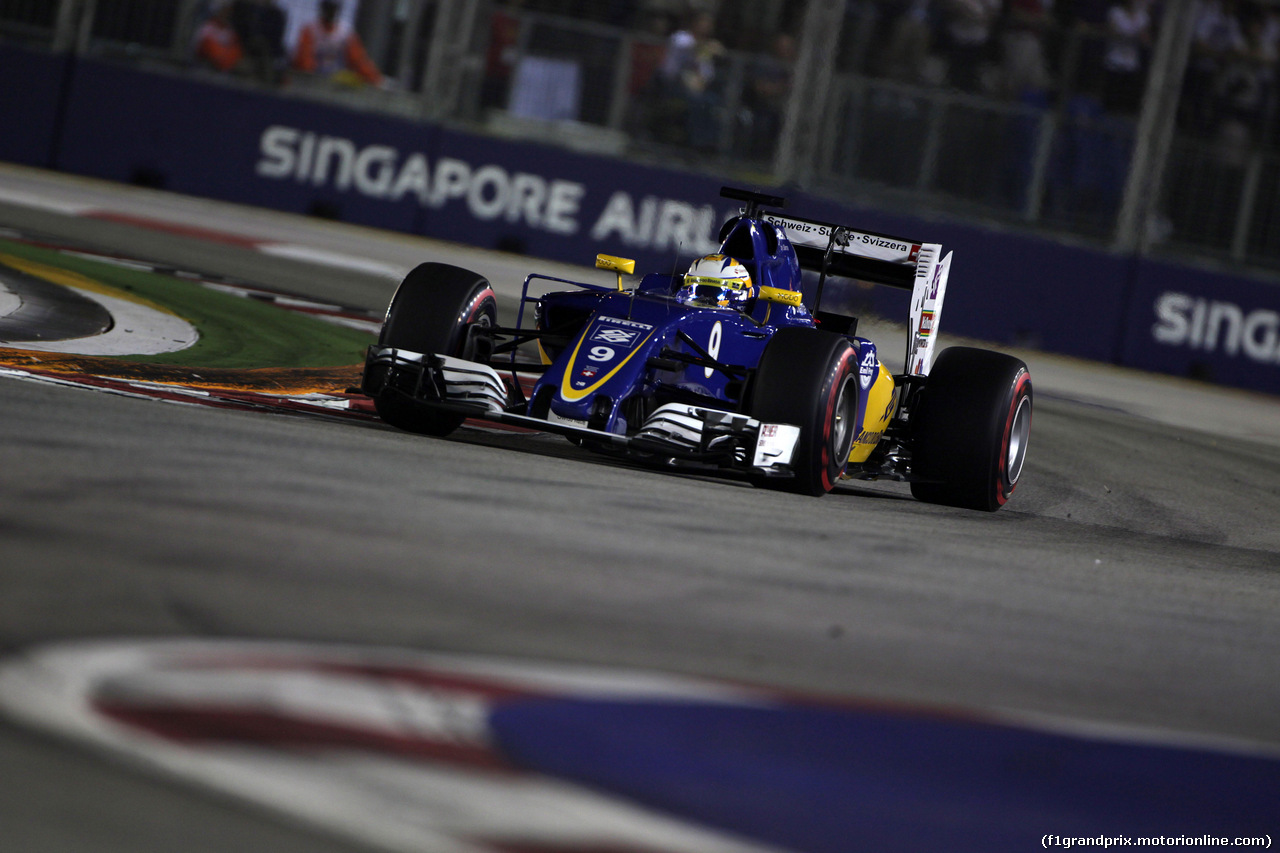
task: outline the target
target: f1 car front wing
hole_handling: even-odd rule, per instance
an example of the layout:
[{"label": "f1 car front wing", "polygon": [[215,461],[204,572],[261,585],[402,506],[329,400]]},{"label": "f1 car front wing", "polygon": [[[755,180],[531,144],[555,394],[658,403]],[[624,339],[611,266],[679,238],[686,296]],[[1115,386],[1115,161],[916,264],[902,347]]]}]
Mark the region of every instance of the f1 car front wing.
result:
[{"label": "f1 car front wing", "polygon": [[422,405],[463,414],[468,417],[577,438],[594,449],[639,457],[668,459],[740,469],[771,477],[792,477],[791,461],[801,430],[795,425],[763,423],[740,413],[684,404],[665,404],[653,412],[633,435],[622,435],[591,428],[579,421],[528,416],[523,401],[512,404],[509,386],[495,369],[488,365],[447,356],[419,353],[389,347],[371,346],[367,354],[361,391],[373,397],[389,393],[404,395]]}]

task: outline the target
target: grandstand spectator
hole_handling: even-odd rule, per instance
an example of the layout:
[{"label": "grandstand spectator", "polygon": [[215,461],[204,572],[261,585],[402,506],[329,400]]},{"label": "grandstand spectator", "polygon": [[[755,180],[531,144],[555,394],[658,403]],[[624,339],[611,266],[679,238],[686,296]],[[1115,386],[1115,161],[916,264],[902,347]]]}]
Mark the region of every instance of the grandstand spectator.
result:
[{"label": "grandstand spectator", "polygon": [[646,16],[644,29],[637,36],[631,47],[631,70],[629,90],[633,96],[642,96],[651,89],[658,71],[665,59],[667,49],[666,43],[671,31],[670,21],[665,13],[655,12]]},{"label": "grandstand spectator", "polygon": [[1266,75],[1264,79],[1266,87],[1266,101],[1263,111],[1260,143],[1275,146],[1274,135],[1280,129],[1277,125],[1276,116],[1280,101],[1277,96],[1277,75],[1280,70],[1280,7],[1269,5],[1262,7],[1262,21],[1260,37],[1271,59],[1267,65]]},{"label": "grandstand spectator", "polygon": [[965,91],[976,92],[984,87],[984,72],[991,66],[992,54],[992,37],[1001,12],[1001,0],[947,0],[946,13],[946,31],[949,49],[948,80],[954,87]]},{"label": "grandstand spectator", "polygon": [[361,81],[373,85],[382,85],[384,78],[368,56],[359,37],[349,25],[338,19],[339,3],[335,0],[321,0],[318,19],[303,26],[294,55],[293,65],[297,70],[347,82]]},{"label": "grandstand spectator", "polygon": [[1204,137],[1213,135],[1219,119],[1217,91],[1218,80],[1226,64],[1228,56],[1243,45],[1243,35],[1234,0],[1206,0],[1199,4],[1193,33],[1192,52],[1184,78],[1184,86],[1180,104],[1180,120],[1183,127],[1195,134]]},{"label": "grandstand spectator", "polygon": [[757,58],[748,70],[747,84],[743,94],[743,101],[749,121],[745,136],[744,154],[757,158],[770,156],[781,132],[792,84],[793,68],[797,53],[795,38],[786,32],[775,35],[769,54]]},{"label": "grandstand spectator", "polygon": [[1271,107],[1277,52],[1275,34],[1261,10],[1250,8],[1242,18],[1241,41],[1236,49],[1230,52],[1217,81],[1216,90],[1219,118],[1216,135],[1220,153],[1227,161],[1242,164],[1262,128],[1266,111]]},{"label": "grandstand spectator", "polygon": [[712,14],[703,12],[696,14],[687,26],[674,32],[669,39],[666,57],[660,71],[665,78],[687,91],[694,92],[707,91],[716,75],[716,62],[724,53],[723,47],[713,36],[715,23]]},{"label": "grandstand spectator", "polygon": [[202,23],[194,36],[194,54],[198,61],[221,72],[227,72],[238,68],[244,54],[242,44],[230,21],[230,0],[222,0],[213,6],[209,18]]},{"label": "grandstand spectator", "polygon": [[1126,132],[1115,125],[1122,120],[1105,112],[1100,98],[1091,91],[1083,91],[1070,96],[1063,106],[1065,131],[1055,149],[1048,179],[1048,210],[1051,217],[1069,223],[1074,229],[1093,230],[1113,221],[1119,206],[1127,167],[1131,157]]},{"label": "grandstand spectator", "polygon": [[518,12],[523,3],[519,0],[510,0],[505,4],[493,10],[489,20],[489,41],[486,54],[485,77],[482,87],[481,98],[483,107],[502,108],[506,106],[512,78],[518,58],[518,46],[521,24]]},{"label": "grandstand spectator", "polygon": [[1063,96],[1068,99],[1075,93],[1085,93],[1091,98],[1096,97],[1100,107],[1104,73],[1104,60],[1107,36],[1107,15],[1110,5],[1109,0],[1056,0],[1055,10],[1067,33],[1067,40],[1062,53],[1064,74],[1058,82]]},{"label": "grandstand spectator", "polygon": [[899,9],[889,23],[888,36],[878,62],[878,68],[885,77],[909,83],[926,82],[940,82],[935,78],[931,79],[930,68],[936,10],[931,0],[907,0],[895,4]]},{"label": "grandstand spectator", "polygon": [[1210,0],[1200,3],[1194,27],[1192,49],[1196,60],[1206,59],[1215,72],[1220,70],[1223,59],[1231,52],[1239,49],[1243,42],[1244,36],[1237,3],[1233,0]]},{"label": "grandstand spectator", "polygon": [[1107,28],[1109,39],[1103,61],[1105,74],[1104,107],[1111,112],[1127,114],[1136,113],[1142,100],[1145,75],[1146,53],[1151,43],[1152,21],[1150,10],[1151,0],[1122,0],[1109,7],[1107,14]]},{"label": "grandstand spectator", "polygon": [[1046,36],[1053,23],[1051,15],[1054,0],[1009,0],[1007,25],[1003,40],[1003,83],[1007,93],[1013,98],[1041,105],[1051,84],[1050,75],[1045,43]]},{"label": "grandstand spectator", "polygon": [[1280,7],[1269,5],[1262,10],[1263,19],[1262,38],[1280,53]]},{"label": "grandstand spectator", "polygon": [[643,19],[643,28],[636,35],[631,47],[631,62],[629,91],[630,97],[627,108],[626,130],[639,138],[650,139],[662,135],[661,119],[667,111],[667,95],[665,83],[659,72],[667,53],[667,42],[672,30],[670,17],[663,12],[652,12]]},{"label": "grandstand spectator", "polygon": [[675,108],[665,119],[675,123],[668,125],[669,130],[683,124],[680,141],[702,150],[714,149],[717,139],[717,113],[721,105],[720,96],[714,87],[718,60],[726,54],[723,45],[713,37],[715,20],[711,14],[703,12],[694,15],[688,26],[673,33],[668,42],[667,53],[659,72],[668,106]]},{"label": "grandstand spectator", "polygon": [[286,13],[272,0],[233,0],[230,21],[242,45],[252,74],[263,82],[278,83],[282,81],[285,62],[284,35],[286,27]]}]

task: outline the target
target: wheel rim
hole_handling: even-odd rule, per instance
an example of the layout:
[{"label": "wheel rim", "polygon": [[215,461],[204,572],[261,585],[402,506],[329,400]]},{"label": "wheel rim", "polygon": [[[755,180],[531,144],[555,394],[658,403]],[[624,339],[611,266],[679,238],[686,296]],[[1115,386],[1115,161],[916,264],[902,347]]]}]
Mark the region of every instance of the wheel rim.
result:
[{"label": "wheel rim", "polygon": [[474,339],[468,333],[469,326],[478,326],[487,328],[493,325],[488,313],[482,313],[474,321],[461,325],[458,331],[462,339],[458,342],[459,357],[469,360],[475,359],[475,346]]},{"label": "wheel rim", "polygon": [[1029,436],[1031,417],[1031,401],[1029,396],[1023,396],[1019,401],[1017,409],[1014,414],[1010,430],[1006,466],[1006,475],[1010,484],[1015,484],[1018,480],[1025,459]]},{"label": "wheel rim", "polygon": [[852,430],[855,418],[853,408],[856,398],[850,391],[853,381],[853,377],[847,377],[841,386],[834,408],[831,432],[832,438],[831,446],[834,451],[833,461],[837,469],[842,469],[848,458],[852,439]]}]

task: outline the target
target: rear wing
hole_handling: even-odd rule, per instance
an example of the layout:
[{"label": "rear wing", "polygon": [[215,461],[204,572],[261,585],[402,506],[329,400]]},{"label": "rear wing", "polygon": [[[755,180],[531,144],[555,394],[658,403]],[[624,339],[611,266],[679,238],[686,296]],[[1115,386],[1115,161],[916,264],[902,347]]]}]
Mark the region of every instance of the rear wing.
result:
[{"label": "rear wing", "polygon": [[795,251],[802,268],[821,273],[813,311],[818,312],[826,278],[831,275],[911,290],[907,348],[903,370],[910,375],[927,375],[929,371],[953,253],[942,254],[942,246],[858,230],[848,227],[758,210],[759,205],[783,200],[734,190],[741,194],[728,197],[752,196],[744,213],[757,216],[782,228]]}]

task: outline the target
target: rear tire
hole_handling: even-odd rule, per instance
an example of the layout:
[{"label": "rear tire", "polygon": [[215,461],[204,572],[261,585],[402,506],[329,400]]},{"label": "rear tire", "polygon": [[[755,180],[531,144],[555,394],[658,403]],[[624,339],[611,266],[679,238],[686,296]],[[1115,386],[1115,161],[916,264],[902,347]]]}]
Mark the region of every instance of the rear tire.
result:
[{"label": "rear tire", "polygon": [[918,499],[927,502],[994,512],[1006,503],[1020,479],[1028,447],[1032,410],[1032,387],[1025,362],[1005,354],[966,347],[952,347],[939,354],[910,417],[912,441],[912,474],[922,479],[911,483],[912,494]]},{"label": "rear tire", "polygon": [[765,423],[784,423],[799,426],[801,431],[792,459],[794,478],[753,477],[756,485],[821,497],[832,489],[846,466],[854,436],[858,387],[857,349],[841,335],[803,328],[783,328],[774,333],[762,355],[751,386],[750,416]]},{"label": "rear tire", "polygon": [[[466,332],[473,325],[496,326],[496,298],[488,281],[472,271],[441,263],[424,263],[412,270],[401,283],[392,299],[379,339],[379,345],[416,352],[474,359],[477,354],[474,340]],[[441,436],[449,435],[464,421],[465,415],[439,411],[411,399],[402,393],[388,389],[374,397],[375,407],[383,421],[406,431]]]}]

